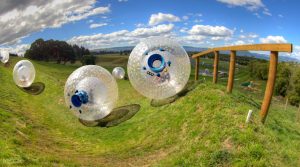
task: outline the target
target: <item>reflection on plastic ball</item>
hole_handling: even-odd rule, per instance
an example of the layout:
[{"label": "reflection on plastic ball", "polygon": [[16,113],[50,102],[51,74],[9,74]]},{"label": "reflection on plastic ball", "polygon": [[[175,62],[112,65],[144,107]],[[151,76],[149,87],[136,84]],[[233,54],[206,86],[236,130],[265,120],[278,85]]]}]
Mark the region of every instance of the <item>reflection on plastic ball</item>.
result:
[{"label": "reflection on plastic ball", "polygon": [[108,115],[113,109],[118,98],[118,89],[117,84],[115,80],[109,72],[105,69],[99,66],[93,65],[86,65],[75,70],[69,77],[65,85],[64,91],[65,101],[67,105],[77,117],[83,120],[88,121],[93,121],[101,119]]},{"label": "reflection on plastic ball", "polygon": [[112,72],[113,77],[117,79],[124,79],[125,75],[125,70],[121,67],[115,67]]},{"label": "reflection on plastic ball", "polygon": [[7,63],[9,59],[9,52],[5,50],[1,50],[0,53],[0,61],[3,63]]},{"label": "reflection on plastic ball", "polygon": [[14,67],[13,72],[13,78],[15,83],[20,87],[29,87],[33,82],[35,78],[35,69],[33,65],[30,61],[26,60],[22,60],[18,62],[17,63]]},{"label": "reflection on plastic ball", "polygon": [[176,94],[182,90],[186,84],[189,78],[191,69],[190,65],[190,61],[188,56],[184,49],[176,42],[170,39],[158,37],[154,37],[143,41],[138,44],[133,50],[130,55],[127,68],[130,81],[134,88],[143,95],[149,98],[156,99],[164,99],[172,96]]}]

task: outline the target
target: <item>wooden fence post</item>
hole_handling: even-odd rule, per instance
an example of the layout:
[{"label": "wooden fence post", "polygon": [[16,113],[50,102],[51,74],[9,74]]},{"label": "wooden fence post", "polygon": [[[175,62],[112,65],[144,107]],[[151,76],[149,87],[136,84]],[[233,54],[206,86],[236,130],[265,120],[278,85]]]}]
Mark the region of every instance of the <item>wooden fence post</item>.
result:
[{"label": "wooden fence post", "polygon": [[227,92],[230,93],[232,92],[234,80],[235,65],[236,51],[231,51],[230,56],[230,62],[229,73],[227,87]]},{"label": "wooden fence post", "polygon": [[284,111],[286,111],[288,104],[288,98],[286,98],[286,101]]},{"label": "wooden fence post", "polygon": [[300,103],[299,106],[297,114],[297,121],[299,121],[300,119]]},{"label": "wooden fence post", "polygon": [[219,58],[219,51],[214,51],[214,66],[213,79],[213,83],[215,83],[216,85],[218,77],[218,72]]},{"label": "wooden fence post", "polygon": [[267,83],[264,97],[263,102],[261,108],[260,117],[261,115],[261,122],[264,123],[266,119],[270,105],[272,98],[274,88],[275,84],[276,76],[277,67],[278,59],[278,52],[276,51],[271,51],[270,58],[270,63],[269,68],[268,79]]},{"label": "wooden fence post", "polygon": [[197,82],[199,75],[199,57],[197,57],[195,63],[195,79]]}]

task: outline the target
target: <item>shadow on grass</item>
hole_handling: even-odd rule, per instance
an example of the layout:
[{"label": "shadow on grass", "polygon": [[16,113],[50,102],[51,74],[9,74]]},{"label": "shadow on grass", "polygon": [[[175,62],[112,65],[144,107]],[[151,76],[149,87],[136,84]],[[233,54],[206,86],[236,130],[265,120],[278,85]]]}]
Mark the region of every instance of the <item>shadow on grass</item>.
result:
[{"label": "shadow on grass", "polygon": [[41,82],[36,82],[34,83],[29,87],[24,88],[16,86],[24,92],[28,94],[34,95],[38,95],[42,93],[43,92],[45,88],[45,84]]},{"label": "shadow on grass", "polygon": [[184,88],[184,89],[177,94],[171,97],[164,99],[159,100],[153,99],[151,100],[150,105],[153,107],[158,107],[166,105],[174,102],[180,98],[185,96],[191,91],[195,89],[198,84],[203,82],[203,80],[200,80],[196,81],[189,81]]},{"label": "shadow on grass", "polygon": [[79,122],[88,127],[97,127],[95,126],[102,127],[111,127],[116,126],[130,119],[140,110],[141,106],[137,104],[133,104],[125,106],[124,106],[113,109],[113,110],[110,114],[103,118],[99,120],[93,121],[87,121],[80,119],[79,118]]},{"label": "shadow on grass", "polygon": [[8,68],[9,66],[10,68],[10,62],[8,62],[4,64],[4,67]]},{"label": "shadow on grass", "polygon": [[255,100],[250,96],[247,96],[240,93],[235,93],[237,94],[232,94],[231,98],[232,98],[236,101],[240,103],[245,103],[250,105],[256,108],[257,109],[261,109],[261,103],[260,103]]}]

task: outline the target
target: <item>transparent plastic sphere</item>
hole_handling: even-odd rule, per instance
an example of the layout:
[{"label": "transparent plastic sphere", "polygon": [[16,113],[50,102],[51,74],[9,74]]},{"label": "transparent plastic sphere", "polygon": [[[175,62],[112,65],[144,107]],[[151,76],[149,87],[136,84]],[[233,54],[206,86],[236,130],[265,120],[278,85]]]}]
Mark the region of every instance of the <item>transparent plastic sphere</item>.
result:
[{"label": "transparent plastic sphere", "polygon": [[108,115],[114,108],[118,98],[118,89],[117,84],[115,80],[109,72],[105,69],[99,66],[93,65],[86,65],[75,70],[69,77],[65,85],[64,91],[64,95],[66,104],[71,110],[74,115],[83,120],[88,121],[93,121],[101,119]]},{"label": "transparent plastic sphere", "polygon": [[124,79],[125,75],[125,70],[121,67],[115,67],[112,72],[113,77],[117,79]]},{"label": "transparent plastic sphere", "polygon": [[14,65],[13,74],[13,78],[16,85],[20,87],[29,87],[33,82],[35,78],[35,69],[33,65],[30,61],[26,60],[22,60],[18,62],[17,62],[15,66]]},{"label": "transparent plastic sphere", "polygon": [[9,52],[5,50],[1,50],[0,53],[0,61],[3,63],[7,63],[9,59]]},{"label": "transparent plastic sphere", "polygon": [[190,62],[189,58],[185,50],[176,42],[170,39],[159,37],[154,37],[145,40],[141,42],[134,48],[129,57],[127,68],[128,72],[128,76],[131,83],[136,90],[143,95],[149,98],[154,99],[164,99],[175,95],[182,90],[185,86],[189,79],[191,69]]}]

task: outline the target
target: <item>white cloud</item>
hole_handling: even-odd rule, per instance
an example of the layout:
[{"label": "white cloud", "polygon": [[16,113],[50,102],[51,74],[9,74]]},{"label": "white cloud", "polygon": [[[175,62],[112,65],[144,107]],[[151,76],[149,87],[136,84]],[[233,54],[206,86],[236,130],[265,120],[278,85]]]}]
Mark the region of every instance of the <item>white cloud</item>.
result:
[{"label": "white cloud", "polygon": [[184,27],[180,29],[180,32],[183,33],[187,33],[188,29],[189,28]]},{"label": "white cloud", "polygon": [[194,23],[199,23],[204,21],[200,19],[196,19],[195,18]]},{"label": "white cloud", "polygon": [[189,34],[193,35],[197,35],[212,36],[218,36],[227,37],[232,36],[234,31],[226,27],[222,26],[218,26],[202,25],[195,25],[189,30]]},{"label": "white cloud", "polygon": [[294,58],[298,59],[299,63],[300,61],[300,45],[294,45],[293,48],[293,52],[291,53],[281,53],[281,55],[288,56],[292,58]]},{"label": "white cloud", "polygon": [[107,23],[94,23],[96,24],[92,24],[91,23],[90,28],[96,28],[108,25]]},{"label": "white cloud", "polygon": [[194,17],[201,17],[204,16],[200,13],[188,13],[187,15]]},{"label": "white cloud", "polygon": [[261,14],[256,13],[252,14],[254,15],[258,18],[260,19],[263,18],[259,15]]},{"label": "white cloud", "polygon": [[159,13],[157,14],[152,14],[149,21],[149,25],[152,26],[165,22],[177,22],[181,21],[180,18],[174,15],[170,14]]},{"label": "white cloud", "polygon": [[249,33],[248,38],[257,38],[260,37],[256,34],[250,34]]},{"label": "white cloud", "polygon": [[145,24],[141,23],[138,23],[134,25],[139,28],[144,27],[145,27]]},{"label": "white cloud", "polygon": [[200,35],[187,35],[189,36],[177,37],[177,39],[178,41],[183,44],[193,44],[191,45],[198,44],[204,44],[205,42],[205,40],[207,37]]},{"label": "white cloud", "polygon": [[55,28],[67,23],[80,20],[85,19],[91,16],[107,13],[110,11],[110,7],[95,7],[96,0],[87,0],[83,1],[73,0],[63,1],[59,0],[45,1],[28,0],[24,1],[0,1],[0,8],[7,7],[0,11],[0,37],[0,44],[13,44],[18,42],[22,38],[34,32],[40,31],[46,28]]},{"label": "white cloud", "polygon": [[260,38],[260,42],[263,43],[287,43],[287,42],[286,38],[285,40],[283,36],[268,36],[265,38]]},{"label": "white cloud", "polygon": [[213,41],[218,41],[225,40],[226,41],[231,40],[231,37],[225,37],[219,36],[216,36],[209,38]]},{"label": "white cloud", "polygon": [[30,48],[30,45],[28,44],[19,44],[21,45],[17,45],[8,47],[0,47],[0,49],[2,49],[6,50],[10,53],[19,55],[20,56],[24,56],[26,50]]},{"label": "white cloud", "polygon": [[230,6],[237,6],[244,7],[249,10],[252,11],[259,10],[257,9],[264,8],[265,6],[261,0],[216,0],[219,2],[224,3]]},{"label": "white cloud", "polygon": [[245,42],[241,40],[236,41],[234,44],[237,45],[241,45],[245,44]]},{"label": "white cloud", "polygon": [[252,33],[245,35],[240,35],[239,38],[242,39],[251,39],[252,37],[252,39],[260,37],[256,34]]},{"label": "white cloud", "polygon": [[257,18],[261,18],[261,15],[257,12],[260,11],[262,12],[260,13],[268,16],[272,16],[271,12],[269,10],[262,1],[263,0],[216,0],[219,2],[227,4],[229,7],[233,7],[237,6],[239,7],[243,7],[252,12],[255,12],[253,13]]},{"label": "white cloud", "polygon": [[190,18],[187,16],[183,16],[182,19],[184,20],[188,20]]},{"label": "white cloud", "polygon": [[[162,24],[151,27],[141,27],[131,30],[122,30],[110,33],[104,34],[101,33],[92,35],[80,36],[76,36],[68,40],[69,43],[74,44],[81,45],[86,47],[90,49],[94,49],[110,47],[121,46],[135,45],[142,39],[154,36],[162,36],[175,39],[183,45],[197,46],[201,46],[206,47],[208,40],[210,45],[214,41],[220,41],[218,42],[227,41],[232,41],[234,30],[232,30],[223,26],[215,26],[205,25],[207,26],[200,25],[196,25],[189,29],[189,28],[184,27],[177,29],[180,32],[175,33],[175,27],[173,24]],[[186,34],[184,37],[181,33]]]},{"label": "white cloud", "polygon": [[131,35],[136,37],[136,36],[140,37],[144,37],[156,35],[160,35],[165,33],[169,33],[173,30],[174,26],[173,24],[167,24],[169,25],[164,24],[163,25],[159,25],[154,27],[148,28],[138,28],[131,32]]},{"label": "white cloud", "polygon": [[263,14],[270,16],[272,16],[272,14],[270,13],[269,9],[265,8],[264,9]]},{"label": "white cloud", "polygon": [[279,18],[283,18],[284,16],[281,14],[278,15]]},{"label": "white cloud", "polygon": [[294,52],[290,55],[298,59],[299,61],[300,59],[300,46],[296,46],[298,45],[294,46],[293,51]]},{"label": "white cloud", "polygon": [[81,45],[90,48],[88,49],[93,49],[106,47],[119,46],[131,44],[135,44],[141,40],[139,39],[141,39],[153,36],[172,36],[172,30],[174,29],[174,25],[172,24],[163,24],[161,25],[160,25],[148,28],[137,28],[132,31],[124,30],[122,30],[106,34],[102,34],[102,33],[94,35],[80,36],[76,36],[67,41],[70,42],[68,43]]},{"label": "white cloud", "polygon": [[129,0],[118,0],[118,2],[127,2]]}]

